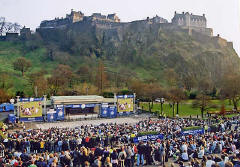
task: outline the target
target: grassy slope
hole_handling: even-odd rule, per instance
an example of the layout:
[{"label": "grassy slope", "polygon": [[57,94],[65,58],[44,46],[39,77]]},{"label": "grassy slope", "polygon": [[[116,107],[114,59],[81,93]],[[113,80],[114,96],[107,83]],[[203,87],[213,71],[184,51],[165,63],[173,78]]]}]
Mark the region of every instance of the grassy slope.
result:
[{"label": "grassy slope", "polygon": [[[51,71],[55,66],[56,68],[56,63],[47,61],[43,61],[43,57],[47,54],[44,48],[40,48],[33,51],[34,52],[29,52],[24,55],[23,52],[23,45],[19,43],[7,42],[0,42],[0,72],[5,72],[9,74],[11,82],[13,83],[13,88],[12,88],[7,91],[11,94],[10,95],[14,96],[15,92],[24,90],[26,94],[31,94],[32,90],[28,83],[28,74],[38,71],[42,69],[46,70],[47,71]],[[19,71],[15,71],[13,67],[13,63],[16,59],[17,58],[22,56],[25,57],[31,61],[32,65],[28,72],[25,73],[25,76],[22,77],[20,72]]]},{"label": "grassy slope", "polygon": [[[192,116],[201,115],[200,109],[198,109],[192,108],[192,100],[187,100],[183,102],[179,105],[179,116],[182,117],[192,115]],[[172,107],[167,103],[168,104],[163,104],[163,113],[167,115],[165,116],[169,116],[172,117]],[[212,108],[208,110],[212,111],[219,111],[221,107],[222,102],[219,100],[212,100],[212,103],[218,105],[218,108],[216,109]],[[154,105],[152,111],[152,112],[161,111],[161,104],[159,103],[154,103]],[[231,106],[227,100],[224,101],[225,108],[226,110],[230,110],[233,108],[232,104]],[[144,109],[142,110],[149,110],[148,103],[144,102],[145,103],[140,103],[140,107]],[[176,113],[176,104],[175,106],[175,115]]]}]

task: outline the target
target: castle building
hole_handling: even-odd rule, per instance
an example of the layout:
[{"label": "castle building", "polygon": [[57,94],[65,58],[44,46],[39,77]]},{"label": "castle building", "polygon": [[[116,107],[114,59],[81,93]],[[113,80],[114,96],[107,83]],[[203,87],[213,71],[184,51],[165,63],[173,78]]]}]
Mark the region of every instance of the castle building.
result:
[{"label": "castle building", "polygon": [[26,39],[30,38],[31,34],[31,32],[30,28],[26,28],[25,25],[20,31],[20,35],[21,39],[27,40]]},{"label": "castle building", "polygon": [[120,20],[119,18],[115,13],[113,14],[108,14],[107,19],[110,21],[114,22],[118,22],[119,24]]},{"label": "castle building", "polygon": [[91,17],[93,21],[94,20],[106,20],[106,16],[101,14],[102,13],[93,13]]},{"label": "castle building", "polygon": [[158,16],[157,14],[156,16],[149,20],[153,23],[168,23],[168,21],[167,20],[163,18]]},{"label": "castle building", "polygon": [[207,20],[204,13],[202,16],[190,14],[189,12],[184,13],[183,11],[182,14],[175,12],[175,14],[172,20],[172,24],[179,26],[185,29],[188,29],[190,34],[191,34],[192,30],[206,35],[208,36],[212,36],[213,33],[212,30],[213,29],[207,28]]},{"label": "castle building", "polygon": [[[146,20],[140,20],[137,22],[141,22],[151,24],[157,24],[168,25],[172,26],[177,29],[180,28],[189,33],[189,35],[194,35],[192,34],[196,32],[208,36],[213,36],[213,31],[211,28],[207,28],[207,20],[204,14],[200,16],[201,15],[195,15],[191,14],[188,12],[179,14],[179,13],[175,12],[175,14],[173,18],[171,23],[168,23],[168,20],[165,19],[156,15],[155,17],[151,18],[148,17]],[[46,20],[41,22],[40,27],[41,28],[64,28],[72,24],[80,22],[96,23],[98,26],[113,25],[117,25],[124,24],[126,23],[121,23],[119,18],[115,13],[113,14],[103,15],[100,13],[94,13],[90,16],[84,16],[84,14],[80,11],[77,12],[73,10],[72,9],[70,14],[67,14],[65,18],[56,18],[53,20]],[[114,24],[117,23],[119,24]]]},{"label": "castle building", "polygon": [[73,10],[71,10],[71,13],[66,15],[66,17],[64,18],[56,18],[53,20],[45,20],[41,22],[40,27],[41,28],[54,28],[58,27],[59,28],[64,27],[69,24],[79,22],[83,20],[84,16],[84,14],[80,11],[77,12]]},{"label": "castle building", "polygon": [[78,22],[83,20],[84,16],[84,14],[80,11],[77,12],[72,9],[70,14],[68,14],[67,13],[66,18],[70,20],[71,24],[72,23]]}]

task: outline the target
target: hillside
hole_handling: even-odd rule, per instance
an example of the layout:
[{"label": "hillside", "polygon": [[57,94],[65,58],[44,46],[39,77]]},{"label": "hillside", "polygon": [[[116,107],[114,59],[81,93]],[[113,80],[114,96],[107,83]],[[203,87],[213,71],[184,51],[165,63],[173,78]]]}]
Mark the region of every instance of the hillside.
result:
[{"label": "hillside", "polygon": [[[69,65],[74,73],[82,77],[78,71],[80,67],[88,67],[91,78],[88,82],[95,84],[95,77],[97,73],[97,68],[99,60],[103,61],[109,82],[107,87],[112,87],[116,86],[116,82],[120,82],[119,87],[125,88],[130,79],[135,78],[143,81],[154,80],[168,87],[166,80],[165,71],[172,69],[177,73],[179,78],[184,78],[193,77],[197,80],[204,78],[209,78],[217,85],[223,74],[227,73],[231,71],[239,72],[240,59],[232,47],[231,43],[219,37],[209,37],[193,31],[191,36],[187,32],[179,27],[175,27],[170,24],[149,24],[145,22],[136,21],[131,23],[111,25],[99,23],[92,24],[84,22],[79,22],[60,29],[38,29],[37,32],[26,40],[8,41],[0,41],[0,72],[7,72],[9,76],[7,82],[11,83],[7,91],[14,97],[16,91],[22,91],[29,96],[33,94],[33,90],[29,82],[29,74],[37,72],[44,69],[45,74],[45,78],[51,76],[54,69],[60,64]],[[17,57],[25,57],[31,61],[32,66],[25,76],[21,77],[20,72],[14,70],[13,63]]]}]

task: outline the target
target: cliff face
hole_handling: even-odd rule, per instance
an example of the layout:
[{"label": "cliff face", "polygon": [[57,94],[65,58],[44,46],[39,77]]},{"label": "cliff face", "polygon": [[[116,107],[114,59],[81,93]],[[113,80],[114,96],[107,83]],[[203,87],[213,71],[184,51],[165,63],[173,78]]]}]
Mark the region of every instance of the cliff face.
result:
[{"label": "cliff face", "polygon": [[161,80],[165,69],[173,68],[180,76],[189,75],[195,76],[196,78],[209,77],[214,81],[217,81],[222,75],[228,71],[234,71],[239,72],[239,66],[240,62],[238,56],[232,47],[232,44],[219,37],[209,37],[196,32],[193,30],[190,36],[188,30],[181,29],[180,27],[167,23],[161,24],[153,23],[146,21],[137,21],[129,23],[116,23],[110,22],[106,23],[100,22],[79,22],[62,29],[38,29],[37,31],[45,42],[55,44],[62,50],[69,53],[76,59],[82,60],[87,57],[100,57],[107,62],[111,62],[109,68],[117,71],[120,68],[125,67],[130,70],[136,72],[138,77],[142,78],[155,78]]}]

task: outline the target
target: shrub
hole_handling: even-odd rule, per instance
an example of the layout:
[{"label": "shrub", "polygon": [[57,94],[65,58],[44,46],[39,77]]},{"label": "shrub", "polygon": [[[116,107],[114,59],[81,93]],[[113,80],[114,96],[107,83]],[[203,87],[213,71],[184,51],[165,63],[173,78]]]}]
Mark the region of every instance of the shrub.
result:
[{"label": "shrub", "polygon": [[150,135],[156,135],[160,133],[156,131],[145,131],[143,132],[139,132],[137,136],[141,136]]},{"label": "shrub", "polygon": [[190,126],[192,127],[187,127],[183,128],[183,131],[194,130],[198,130],[203,128],[199,126]]}]

